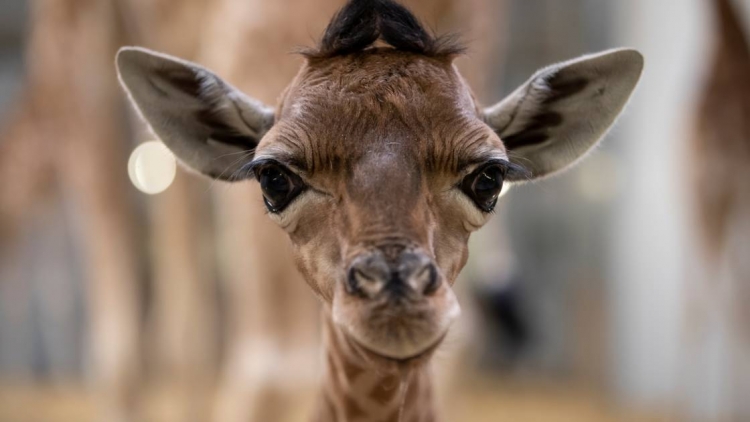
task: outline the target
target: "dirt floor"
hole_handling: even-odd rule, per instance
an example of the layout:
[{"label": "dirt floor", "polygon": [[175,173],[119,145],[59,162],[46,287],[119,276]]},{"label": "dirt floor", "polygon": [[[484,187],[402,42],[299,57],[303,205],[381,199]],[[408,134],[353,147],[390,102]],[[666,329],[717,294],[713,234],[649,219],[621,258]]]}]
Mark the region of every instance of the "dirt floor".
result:
[{"label": "dirt floor", "polygon": [[[566,385],[543,383],[503,383],[491,380],[476,380],[464,383],[457,389],[459,393],[446,406],[451,410],[445,421],[490,422],[673,422],[674,419],[664,416],[640,414],[618,408],[590,391]],[[0,422],[94,422],[95,405],[93,398],[81,386],[55,386],[5,385],[0,387]],[[147,422],[161,422],[175,419],[170,416],[170,398],[169,389],[152,387],[146,395],[148,399],[145,404]],[[293,413],[300,422],[306,422],[305,414],[311,400],[308,396],[296,403]]]}]

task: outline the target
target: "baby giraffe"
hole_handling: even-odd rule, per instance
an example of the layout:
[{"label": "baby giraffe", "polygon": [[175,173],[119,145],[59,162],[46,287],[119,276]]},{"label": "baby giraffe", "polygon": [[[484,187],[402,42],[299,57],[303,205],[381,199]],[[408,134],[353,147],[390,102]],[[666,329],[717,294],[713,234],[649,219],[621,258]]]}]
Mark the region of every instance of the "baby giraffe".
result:
[{"label": "baby giraffe", "polygon": [[468,236],[488,221],[504,186],[548,176],[570,166],[595,146],[621,112],[639,79],[644,58],[634,50],[614,50],[547,67],[498,104],[483,110],[452,63],[464,50],[453,38],[432,36],[407,9],[391,0],[351,0],[332,18],[318,46],[301,52],[305,63],[274,109],[241,93],[202,66],[140,48],[123,48],[116,57],[120,78],[134,104],[156,134],[186,166],[212,178],[230,181],[257,179],[269,217],[289,234],[299,270],[323,304],[327,365],[315,421],[432,422],[437,420],[428,362],[460,311],[452,286],[467,259]]}]

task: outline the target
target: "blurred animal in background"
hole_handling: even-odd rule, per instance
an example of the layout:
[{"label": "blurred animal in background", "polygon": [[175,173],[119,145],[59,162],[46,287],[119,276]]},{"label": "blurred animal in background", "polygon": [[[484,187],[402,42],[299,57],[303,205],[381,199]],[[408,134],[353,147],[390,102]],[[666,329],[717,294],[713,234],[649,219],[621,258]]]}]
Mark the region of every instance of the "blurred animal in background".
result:
[{"label": "blurred animal in background", "polygon": [[[705,259],[699,282],[694,285],[692,301],[700,316],[698,320],[691,319],[690,329],[700,337],[710,333],[712,324],[718,324],[723,328],[718,332],[726,332],[727,350],[733,351],[727,358],[724,387],[729,394],[723,395],[723,409],[730,409],[730,420],[745,420],[750,417],[750,405],[744,396],[750,387],[750,371],[745,358],[750,351],[750,332],[747,327],[750,320],[750,239],[750,46],[737,4],[731,0],[711,0],[714,16],[715,38],[705,80],[695,118],[695,133],[692,137],[689,186],[694,198],[701,256]],[[699,374],[700,383],[706,381]]]},{"label": "blurred animal in background", "polygon": [[257,178],[269,217],[290,236],[295,261],[305,280],[324,305],[326,369],[316,420],[436,420],[428,361],[460,310],[451,286],[466,262],[468,236],[487,222],[505,183],[518,183],[556,173],[573,164],[599,141],[624,107],[642,72],[642,55],[632,50],[615,50],[544,68],[504,101],[482,110],[452,63],[464,48],[451,37],[433,37],[405,7],[388,0],[352,0],[332,18],[318,47],[304,51],[305,63],[274,109],[248,96],[197,64],[141,48],[122,48],[117,59],[120,78],[138,109],[154,131],[186,166],[213,178],[230,181]]}]

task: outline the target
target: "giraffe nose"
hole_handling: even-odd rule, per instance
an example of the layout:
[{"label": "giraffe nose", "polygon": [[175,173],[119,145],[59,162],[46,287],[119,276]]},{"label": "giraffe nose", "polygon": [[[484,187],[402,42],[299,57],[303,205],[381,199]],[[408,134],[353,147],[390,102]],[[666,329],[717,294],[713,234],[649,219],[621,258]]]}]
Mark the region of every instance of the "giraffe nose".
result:
[{"label": "giraffe nose", "polygon": [[359,256],[353,260],[349,269],[346,286],[348,293],[366,298],[373,298],[381,294],[385,293],[395,297],[404,296],[416,296],[429,295],[435,292],[440,284],[440,278],[436,267],[432,260],[426,254],[417,252],[402,252],[394,259],[388,260],[380,251]]}]

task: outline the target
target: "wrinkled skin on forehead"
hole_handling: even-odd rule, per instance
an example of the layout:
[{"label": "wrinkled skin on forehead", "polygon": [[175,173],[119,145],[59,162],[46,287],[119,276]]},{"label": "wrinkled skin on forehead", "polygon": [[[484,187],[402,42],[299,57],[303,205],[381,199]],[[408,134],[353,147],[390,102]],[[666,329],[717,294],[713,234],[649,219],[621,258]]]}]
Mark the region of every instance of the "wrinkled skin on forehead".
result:
[{"label": "wrinkled skin on forehead", "polygon": [[484,216],[456,195],[453,188],[460,179],[461,171],[477,159],[492,156],[504,159],[505,151],[499,138],[482,120],[470,91],[449,60],[430,58],[390,49],[372,49],[357,54],[321,61],[312,60],[301,71],[286,93],[279,109],[277,124],[259,144],[255,159],[271,157],[291,166],[312,189],[301,196],[279,220],[288,231],[296,248],[297,264],[314,290],[330,305],[333,298],[336,282],[342,280],[349,259],[366,249],[387,243],[422,248],[432,254],[445,280],[452,284],[466,260],[468,235],[484,223]]}]

